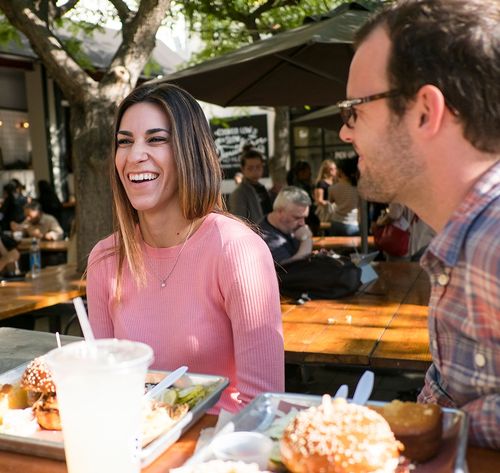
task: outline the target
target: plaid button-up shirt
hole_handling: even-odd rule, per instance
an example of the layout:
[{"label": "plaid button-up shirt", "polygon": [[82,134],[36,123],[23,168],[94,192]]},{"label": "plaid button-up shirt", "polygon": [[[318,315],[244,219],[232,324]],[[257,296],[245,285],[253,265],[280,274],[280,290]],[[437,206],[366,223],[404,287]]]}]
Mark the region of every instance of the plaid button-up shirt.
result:
[{"label": "plaid button-up shirt", "polygon": [[431,350],[433,362],[426,375],[425,386],[419,396],[419,402],[436,402],[444,406],[461,408],[469,414],[469,438],[473,444],[500,449],[500,162],[496,162],[475,184],[443,230],[431,243],[421,262],[430,277],[432,286],[428,320]]}]

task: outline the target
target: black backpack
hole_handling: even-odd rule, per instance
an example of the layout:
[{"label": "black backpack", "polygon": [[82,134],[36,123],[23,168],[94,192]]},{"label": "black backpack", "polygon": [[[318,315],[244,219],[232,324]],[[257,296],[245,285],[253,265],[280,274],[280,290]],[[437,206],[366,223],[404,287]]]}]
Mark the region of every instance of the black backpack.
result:
[{"label": "black backpack", "polygon": [[291,262],[277,267],[281,295],[295,299],[335,299],[350,295],[356,292],[361,285],[361,269],[351,262],[349,258],[338,255],[314,254],[306,258]]}]

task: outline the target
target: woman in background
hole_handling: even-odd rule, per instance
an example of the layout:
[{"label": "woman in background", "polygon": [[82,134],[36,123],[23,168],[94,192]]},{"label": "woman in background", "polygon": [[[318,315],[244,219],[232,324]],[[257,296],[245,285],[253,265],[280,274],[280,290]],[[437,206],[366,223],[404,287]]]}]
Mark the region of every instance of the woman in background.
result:
[{"label": "woman in background", "polygon": [[125,98],[118,110],[115,127],[115,146],[111,177],[116,223],[115,233],[98,243],[88,259],[87,294],[90,322],[97,336],[123,338],[145,342],[154,348],[155,356],[154,369],[172,370],[186,363],[191,372],[227,376],[230,382],[216,407],[235,412],[263,391],[284,391],[284,353],[278,285],[272,257],[264,241],[248,227],[222,210],[220,187],[221,175],[217,153],[208,124],[199,105],[188,93],[171,84],[142,85]]},{"label": "woman in background", "polygon": [[328,200],[328,191],[330,186],[337,182],[337,168],[335,162],[329,159],[325,159],[321,164],[315,183],[313,196],[316,207],[315,211],[321,222],[329,222],[331,219],[331,214],[333,210],[331,204]]},{"label": "woman in background", "polygon": [[350,236],[359,235],[358,209],[360,204],[360,200],[357,188],[358,172],[357,165],[358,157],[340,159],[336,161],[338,182],[329,188],[329,201],[335,204],[331,218],[331,234],[335,236]]},{"label": "woman in background", "polygon": [[314,195],[314,200],[317,205],[322,205],[326,202],[328,202],[328,190],[330,186],[337,182],[337,168],[334,160],[327,159],[322,162],[315,182]]}]

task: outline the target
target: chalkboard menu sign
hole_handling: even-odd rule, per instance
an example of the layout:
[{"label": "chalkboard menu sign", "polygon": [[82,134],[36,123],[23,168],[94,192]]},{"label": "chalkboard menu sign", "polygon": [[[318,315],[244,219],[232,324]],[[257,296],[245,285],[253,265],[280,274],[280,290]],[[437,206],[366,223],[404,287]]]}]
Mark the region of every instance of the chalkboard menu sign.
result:
[{"label": "chalkboard menu sign", "polygon": [[264,177],[268,175],[268,168],[267,164],[268,156],[268,139],[267,116],[265,113],[260,115],[252,115],[240,117],[227,117],[210,120],[210,124],[219,155],[222,171],[223,169],[224,179],[231,179],[236,172],[240,171],[240,161],[242,150],[245,145],[250,144],[263,155],[265,162],[265,166]]}]

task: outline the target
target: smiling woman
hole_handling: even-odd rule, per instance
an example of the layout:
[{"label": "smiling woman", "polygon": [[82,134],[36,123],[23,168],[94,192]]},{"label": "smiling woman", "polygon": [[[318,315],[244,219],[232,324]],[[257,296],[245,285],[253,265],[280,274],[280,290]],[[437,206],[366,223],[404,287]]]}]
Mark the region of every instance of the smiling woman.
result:
[{"label": "smiling woman", "polygon": [[153,347],[155,354],[154,369],[171,370],[187,364],[191,372],[221,375],[229,378],[230,385],[216,407],[234,411],[242,407],[260,392],[284,390],[284,354],[278,286],[272,258],[265,242],[248,227],[223,210],[220,190],[221,174],[217,155],[208,124],[199,105],[188,93],[173,85],[141,85],[120,104],[115,125],[115,147],[111,175],[116,226],[115,233],[98,243],[88,259],[87,294],[90,320],[97,337],[112,337],[142,341]]}]

